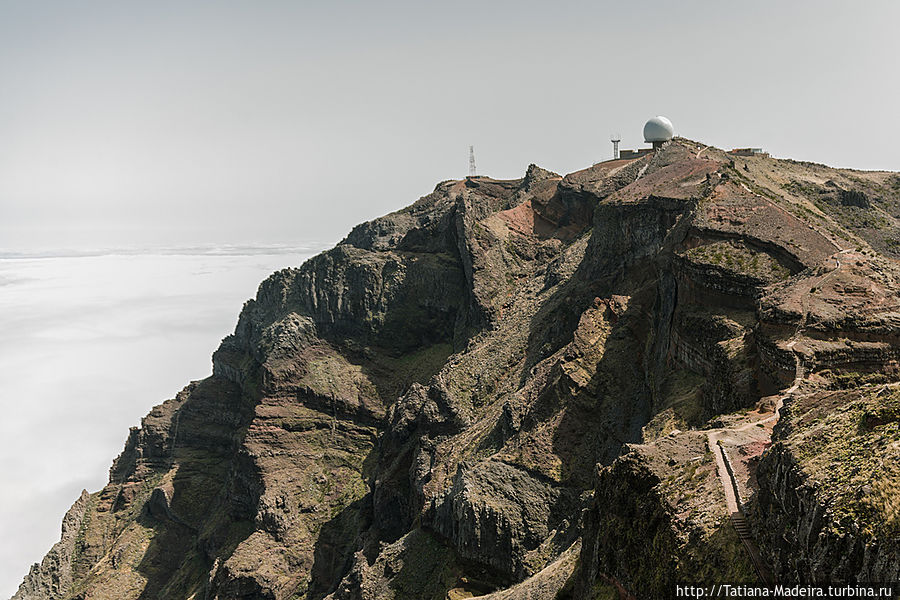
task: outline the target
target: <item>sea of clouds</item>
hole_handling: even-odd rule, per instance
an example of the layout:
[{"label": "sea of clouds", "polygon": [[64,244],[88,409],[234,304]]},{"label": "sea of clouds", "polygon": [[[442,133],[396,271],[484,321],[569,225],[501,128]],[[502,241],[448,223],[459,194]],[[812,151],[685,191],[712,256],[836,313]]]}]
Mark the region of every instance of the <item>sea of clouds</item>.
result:
[{"label": "sea of clouds", "polygon": [[121,450],[128,432],[151,407],[171,397],[189,382],[211,374],[211,356],[222,337],[232,332],[243,302],[255,295],[258,283],[275,270],[298,265],[322,247],[246,246],[206,246],[190,248],[59,250],[20,252],[0,250],[0,476],[5,493],[0,495],[0,599],[12,596],[28,569],[59,539],[61,518],[83,489],[98,491],[106,482],[111,461]]}]

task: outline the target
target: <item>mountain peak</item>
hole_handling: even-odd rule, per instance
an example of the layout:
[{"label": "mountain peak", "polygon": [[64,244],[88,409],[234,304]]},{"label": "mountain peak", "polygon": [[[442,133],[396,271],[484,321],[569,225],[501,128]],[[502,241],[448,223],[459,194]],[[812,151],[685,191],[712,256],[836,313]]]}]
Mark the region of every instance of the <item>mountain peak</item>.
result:
[{"label": "mountain peak", "polygon": [[522,179],[505,181],[482,177],[447,181],[407,208],[358,226],[336,247],[265,280],[213,357],[214,373],[151,411],[132,432],[104,490],[81,497],[67,516],[62,541],[27,576],[15,599],[85,597],[326,598],[333,600],[392,597],[587,598],[603,590],[645,598],[671,597],[676,581],[893,581],[900,570],[895,511],[897,424],[900,299],[900,175],[829,168],[752,153],[736,154],[677,137],[642,156],[606,161],[562,177],[531,164]]}]

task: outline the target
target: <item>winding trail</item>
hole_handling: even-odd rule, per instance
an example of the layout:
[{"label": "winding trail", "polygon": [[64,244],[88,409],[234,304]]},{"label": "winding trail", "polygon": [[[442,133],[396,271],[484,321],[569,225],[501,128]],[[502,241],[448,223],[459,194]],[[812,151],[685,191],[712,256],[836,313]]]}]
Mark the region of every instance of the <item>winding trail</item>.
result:
[{"label": "winding trail", "polygon": [[[809,315],[809,293],[802,298],[802,315],[796,330],[784,348],[792,352],[795,363],[795,376],[791,386],[779,395],[773,414],[767,417],[746,423],[737,427],[726,427],[707,430],[708,447],[715,457],[718,475],[725,495],[726,507],[739,538],[747,550],[759,578],[766,584],[776,583],[774,577],[762,559],[743,511],[739,487],[724,446],[720,443],[722,438],[727,435],[737,433],[778,420],[785,400],[791,397],[799,388],[806,374],[801,352],[794,350],[807,323]],[[819,287],[841,268],[840,255],[851,251],[844,248],[831,257],[835,262],[835,268],[821,276],[812,287]]]},{"label": "winding trail", "polygon": [[[724,448],[719,442],[722,436],[729,433],[742,431],[773,420],[777,418],[777,412],[766,418],[748,423],[738,428],[720,428],[708,431],[707,436],[709,449],[715,457],[718,475],[724,491],[726,502],[726,507],[739,538],[745,547],[760,580],[767,584],[775,583],[774,578],[761,557],[741,505],[738,485],[728,461]],[[783,399],[779,398],[779,406]]]}]

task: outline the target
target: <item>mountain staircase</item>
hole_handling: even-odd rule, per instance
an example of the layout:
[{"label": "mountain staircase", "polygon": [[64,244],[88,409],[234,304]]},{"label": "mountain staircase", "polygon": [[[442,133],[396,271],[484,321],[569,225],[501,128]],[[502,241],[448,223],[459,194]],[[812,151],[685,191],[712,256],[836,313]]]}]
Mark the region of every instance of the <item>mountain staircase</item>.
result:
[{"label": "mountain staircase", "polygon": [[770,585],[775,583],[774,577],[760,557],[759,551],[752,534],[751,529],[744,514],[739,511],[731,512],[731,521],[736,531],[739,538],[746,549],[759,579],[765,584]]},{"label": "mountain staircase", "polygon": [[725,449],[718,441],[714,441],[714,434],[710,433],[709,444],[711,449],[716,453],[717,465],[717,470],[725,491],[726,503],[732,524],[753,565],[759,579],[763,584],[770,585],[775,583],[775,579],[762,558],[753,536],[752,530],[742,509],[741,497],[735,474]]},{"label": "mountain staircase", "polygon": [[741,512],[733,512],[731,515],[731,520],[734,527],[737,532],[739,537],[742,541],[746,539],[752,539],[752,533],[745,517]]}]

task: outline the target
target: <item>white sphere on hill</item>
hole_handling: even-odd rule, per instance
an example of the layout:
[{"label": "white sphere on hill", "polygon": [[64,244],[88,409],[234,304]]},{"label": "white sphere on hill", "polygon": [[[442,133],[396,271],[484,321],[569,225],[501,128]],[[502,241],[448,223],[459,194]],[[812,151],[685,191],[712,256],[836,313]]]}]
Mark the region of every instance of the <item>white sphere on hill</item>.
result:
[{"label": "white sphere on hill", "polygon": [[657,116],[647,121],[645,125],[643,131],[645,142],[663,142],[671,140],[674,136],[674,129],[670,120],[663,116]]}]

